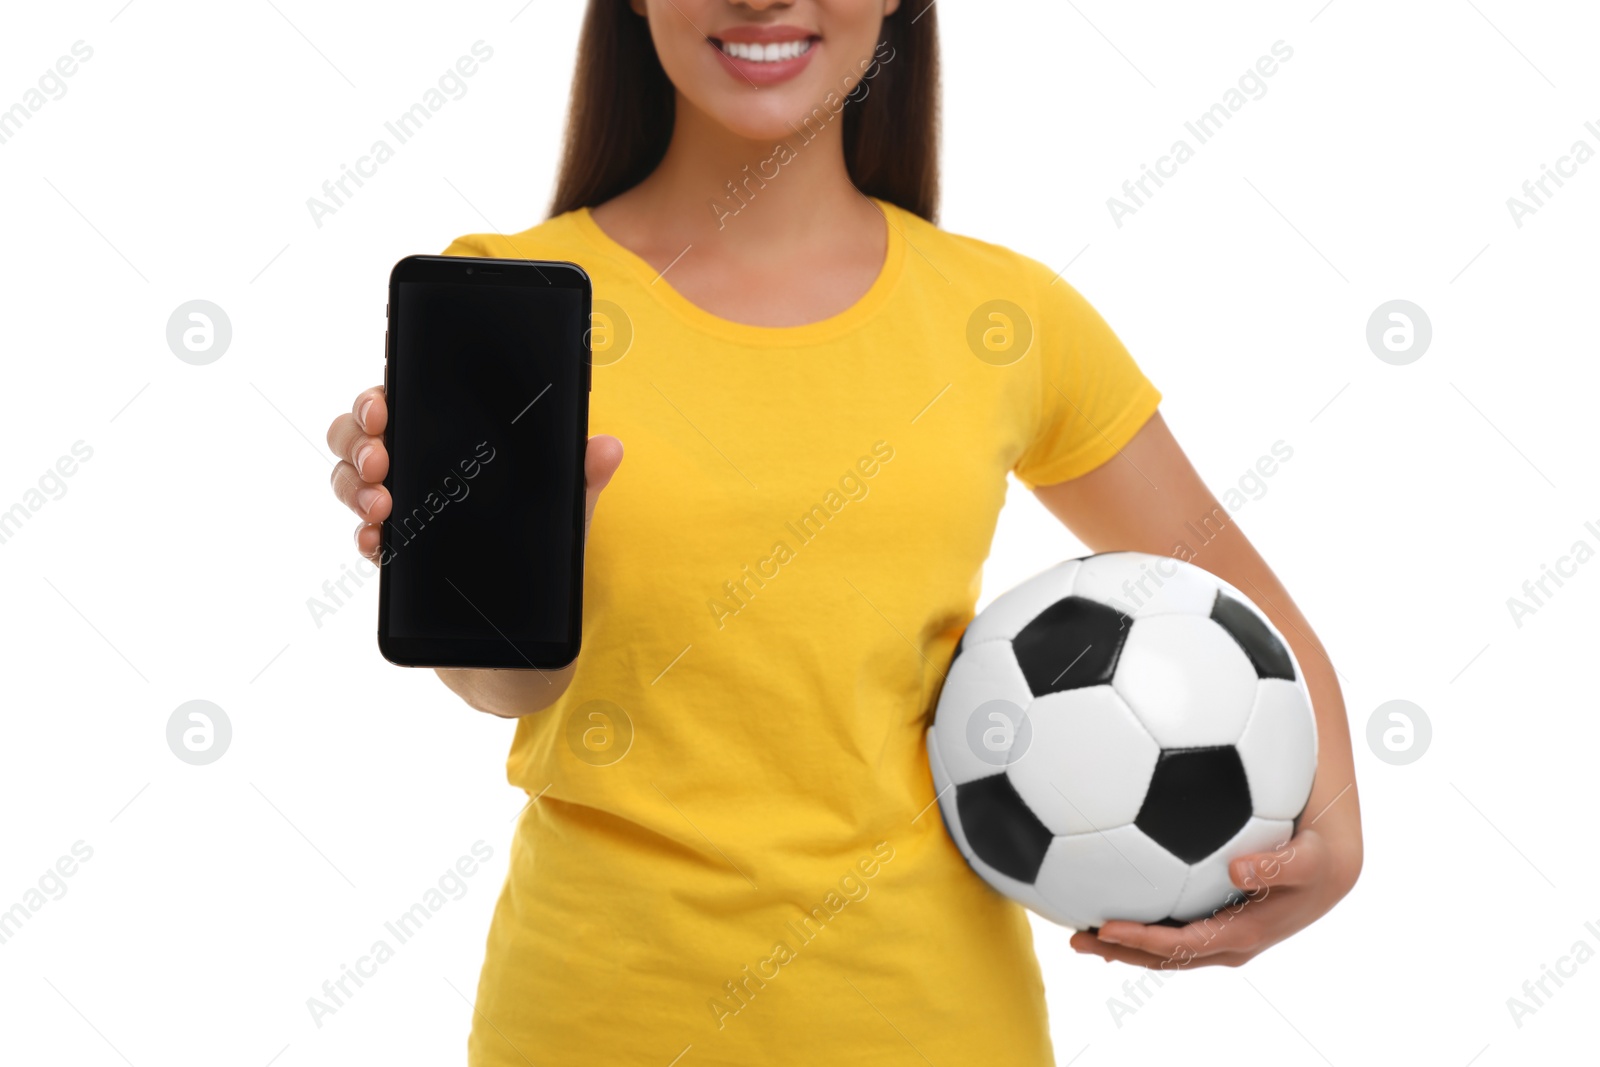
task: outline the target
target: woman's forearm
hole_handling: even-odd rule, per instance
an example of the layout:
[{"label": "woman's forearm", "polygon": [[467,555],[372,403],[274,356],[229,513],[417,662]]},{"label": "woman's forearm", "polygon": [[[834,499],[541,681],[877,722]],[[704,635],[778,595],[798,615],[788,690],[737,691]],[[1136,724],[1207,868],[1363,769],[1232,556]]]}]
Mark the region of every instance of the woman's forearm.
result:
[{"label": "woman's forearm", "polygon": [[575,664],[555,671],[531,670],[491,670],[435,669],[439,678],[466,703],[476,710],[507,718],[515,718],[540,711],[550,706],[564,694],[573,676]]},{"label": "woman's forearm", "polygon": [[1304,616],[1274,574],[1262,564],[1233,569],[1233,577],[1221,574],[1247,592],[1284,636],[1299,663],[1311,699],[1317,727],[1318,755],[1316,778],[1298,830],[1315,829],[1329,845],[1333,876],[1328,885],[1336,900],[1353,886],[1364,862],[1359,803],[1347,711],[1335,669],[1325,649]]}]

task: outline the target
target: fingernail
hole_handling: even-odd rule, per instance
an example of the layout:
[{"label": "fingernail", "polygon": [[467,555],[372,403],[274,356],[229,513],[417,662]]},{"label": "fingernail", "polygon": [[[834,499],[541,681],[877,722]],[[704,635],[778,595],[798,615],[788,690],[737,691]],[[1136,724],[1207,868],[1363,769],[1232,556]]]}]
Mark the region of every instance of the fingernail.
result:
[{"label": "fingernail", "polygon": [[361,449],[358,453],[355,459],[355,465],[359,475],[364,476],[363,466],[365,461],[373,450],[374,446],[369,444]]},{"label": "fingernail", "polygon": [[370,398],[362,406],[358,414],[358,419],[364,431],[368,429],[367,415],[376,398]]},{"label": "fingernail", "polygon": [[363,516],[368,515],[380,497],[380,490],[375,487],[366,487],[358,491],[356,498],[356,502]]},{"label": "fingernail", "polygon": [[1110,944],[1122,944],[1121,940],[1113,935],[1102,932],[1098,935],[1098,939],[1102,942]]}]

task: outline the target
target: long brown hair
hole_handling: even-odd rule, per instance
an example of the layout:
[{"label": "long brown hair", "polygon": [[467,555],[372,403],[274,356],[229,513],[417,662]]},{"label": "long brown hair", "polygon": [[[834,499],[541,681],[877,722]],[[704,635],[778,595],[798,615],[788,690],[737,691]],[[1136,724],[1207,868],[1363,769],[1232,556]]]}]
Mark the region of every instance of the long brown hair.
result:
[{"label": "long brown hair", "polygon": [[[657,56],[646,19],[633,13],[627,0],[590,0],[581,32],[562,160],[549,213],[552,217],[577,208],[595,206],[638,184],[659,165],[668,147],[674,124],[675,91]],[[848,175],[859,190],[936,222],[938,194],[939,61],[934,0],[905,0],[897,11],[884,19],[877,55],[880,59],[863,96],[852,92],[843,112],[843,142]]]}]

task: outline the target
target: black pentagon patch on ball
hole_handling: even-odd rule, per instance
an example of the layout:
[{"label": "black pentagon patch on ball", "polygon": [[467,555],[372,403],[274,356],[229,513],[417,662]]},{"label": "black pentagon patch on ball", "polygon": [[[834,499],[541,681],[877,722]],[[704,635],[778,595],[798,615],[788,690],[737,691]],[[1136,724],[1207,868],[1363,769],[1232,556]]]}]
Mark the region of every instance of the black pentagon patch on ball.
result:
[{"label": "black pentagon patch on ball", "polygon": [[1195,863],[1212,854],[1245,826],[1254,811],[1242,761],[1234,745],[1162,750],[1146,796],[1134,823],[1149,837],[1186,863]]},{"label": "black pentagon patch on ball", "polygon": [[1052,604],[1021,629],[1012,641],[1015,657],[1034,696],[1110,683],[1132,620],[1108,605],[1082,597],[1069,596]]},{"label": "black pentagon patch on ball", "polygon": [[1246,654],[1261,679],[1271,678],[1294,681],[1296,677],[1293,662],[1287,648],[1255,612],[1239,601],[1219,591],[1210,617],[1230,635]]},{"label": "black pentagon patch on ball", "polygon": [[1004,772],[957,786],[957,812],[965,836],[974,853],[994,869],[1016,880],[1031,884],[1035,880],[1053,836],[1021,798]]}]

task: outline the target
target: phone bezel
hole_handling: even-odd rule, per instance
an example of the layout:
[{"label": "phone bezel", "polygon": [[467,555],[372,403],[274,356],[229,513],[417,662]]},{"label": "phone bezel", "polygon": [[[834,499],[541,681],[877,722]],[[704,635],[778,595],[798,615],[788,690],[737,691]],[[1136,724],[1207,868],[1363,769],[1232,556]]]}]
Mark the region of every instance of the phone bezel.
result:
[{"label": "phone bezel", "polygon": [[[560,670],[575,661],[581,647],[585,537],[585,485],[584,470],[592,373],[591,331],[592,283],[581,266],[567,261],[523,260],[427,255],[413,255],[396,262],[389,278],[384,381],[386,398],[405,386],[393,350],[400,330],[398,285],[409,282],[444,282],[501,287],[567,288],[580,291],[582,321],[580,353],[582,364],[581,386],[577,391],[576,489],[571,509],[573,551],[570,564],[574,578],[569,613],[569,642],[515,642],[505,637],[481,640],[395,637],[387,629],[390,577],[385,554],[380,546],[378,645],[384,658],[398,666],[467,669]],[[392,403],[384,435],[385,445],[393,458],[397,424]],[[384,545],[390,540],[389,519],[381,524]]]}]

